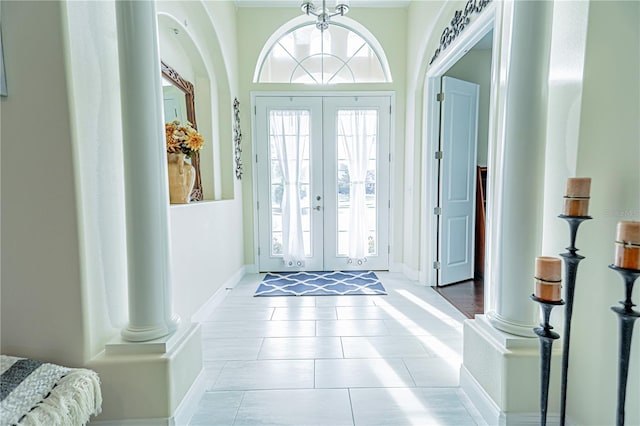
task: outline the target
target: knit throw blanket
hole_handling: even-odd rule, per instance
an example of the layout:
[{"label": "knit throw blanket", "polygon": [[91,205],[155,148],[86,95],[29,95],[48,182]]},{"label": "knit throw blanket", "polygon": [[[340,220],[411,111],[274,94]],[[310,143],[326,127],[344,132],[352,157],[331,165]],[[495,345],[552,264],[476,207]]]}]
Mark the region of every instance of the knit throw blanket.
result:
[{"label": "knit throw blanket", "polygon": [[86,424],[91,416],[101,413],[102,400],[98,375],[92,370],[70,368],[29,359],[0,355],[0,426],[20,425],[47,426],[53,425],[76,426]]}]

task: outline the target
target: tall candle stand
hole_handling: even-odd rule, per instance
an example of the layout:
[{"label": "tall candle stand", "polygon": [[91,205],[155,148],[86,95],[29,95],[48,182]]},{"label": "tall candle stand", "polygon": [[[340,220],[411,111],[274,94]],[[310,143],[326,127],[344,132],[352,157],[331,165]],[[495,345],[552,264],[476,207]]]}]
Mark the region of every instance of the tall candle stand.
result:
[{"label": "tall candle stand", "polygon": [[592,216],[569,216],[561,214],[558,217],[567,221],[570,228],[570,246],[566,248],[569,252],[559,254],[564,259],[565,269],[566,306],[565,311],[564,331],[563,336],[562,367],[560,411],[560,425],[565,426],[566,410],[566,404],[568,373],[569,351],[572,313],[577,271],[579,263],[584,257],[576,253],[578,250],[575,245],[578,228],[581,223],[586,220],[592,219]]},{"label": "tall candle stand", "polygon": [[610,308],[618,315],[619,321],[620,342],[619,349],[619,366],[618,389],[618,400],[616,422],[617,426],[623,426],[625,422],[625,410],[626,390],[629,367],[629,363],[634,321],[640,317],[640,312],[633,311],[632,292],[635,281],[640,275],[640,270],[630,269],[618,267],[614,265],[608,266],[619,273],[622,277],[625,284],[625,300],[620,302],[624,307],[615,306]]},{"label": "tall candle stand", "polygon": [[559,334],[552,331],[553,327],[549,324],[549,321],[552,309],[556,306],[563,305],[565,301],[549,301],[541,299],[532,294],[530,298],[540,304],[542,319],[540,326],[533,329],[534,333],[539,336],[541,357],[540,370],[540,422],[541,426],[546,426],[548,401],[549,383],[552,348],[553,341],[559,338]]}]

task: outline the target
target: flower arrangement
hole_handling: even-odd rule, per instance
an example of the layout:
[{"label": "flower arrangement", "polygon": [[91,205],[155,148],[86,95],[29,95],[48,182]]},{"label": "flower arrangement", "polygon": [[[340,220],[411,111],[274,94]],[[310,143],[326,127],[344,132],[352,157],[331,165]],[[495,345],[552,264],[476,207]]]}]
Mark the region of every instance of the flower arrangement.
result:
[{"label": "flower arrangement", "polygon": [[188,121],[185,125],[181,125],[180,120],[175,120],[169,123],[165,123],[167,153],[184,153],[189,159],[204,146],[204,139],[192,126]]}]

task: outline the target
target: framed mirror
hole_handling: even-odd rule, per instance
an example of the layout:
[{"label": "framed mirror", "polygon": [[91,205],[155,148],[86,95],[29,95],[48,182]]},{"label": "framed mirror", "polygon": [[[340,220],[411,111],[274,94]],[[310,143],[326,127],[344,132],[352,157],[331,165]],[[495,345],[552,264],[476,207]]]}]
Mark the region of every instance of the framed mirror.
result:
[{"label": "framed mirror", "polygon": [[[187,121],[191,123],[193,128],[197,130],[194,97],[194,87],[192,83],[184,79],[172,68],[163,61],[161,61],[161,71],[163,79],[163,104],[165,116],[165,121],[169,122],[177,118],[182,122]],[[203,195],[200,168],[200,153],[196,152],[191,158],[191,162],[195,170],[196,175],[195,180],[194,187],[191,194],[191,201],[203,201]]]}]

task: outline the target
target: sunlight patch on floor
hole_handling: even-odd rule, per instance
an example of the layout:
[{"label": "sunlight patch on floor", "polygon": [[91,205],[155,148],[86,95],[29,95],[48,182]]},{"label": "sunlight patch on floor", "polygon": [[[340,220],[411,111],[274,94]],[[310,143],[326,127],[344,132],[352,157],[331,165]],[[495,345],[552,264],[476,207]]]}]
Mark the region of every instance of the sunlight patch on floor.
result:
[{"label": "sunlight patch on floor", "polygon": [[[455,368],[459,368],[462,361],[461,356],[439,338],[431,335],[417,335],[415,336],[422,341],[427,347],[448,363]],[[414,302],[418,301],[420,306],[435,316],[444,321],[454,322],[458,324],[453,318],[427,303],[405,290],[397,290],[397,292],[410,300]],[[392,306],[386,301],[382,301],[379,306],[397,320],[401,320],[418,329],[423,330],[426,334],[426,330],[396,308]]]}]

